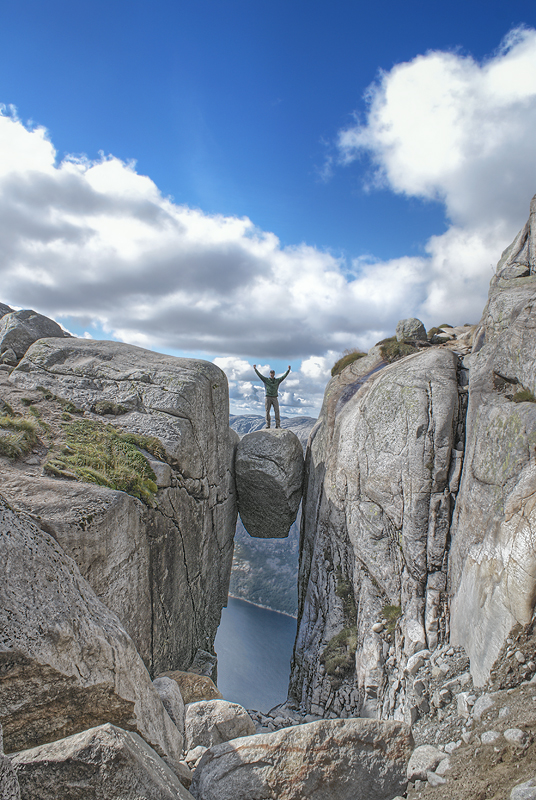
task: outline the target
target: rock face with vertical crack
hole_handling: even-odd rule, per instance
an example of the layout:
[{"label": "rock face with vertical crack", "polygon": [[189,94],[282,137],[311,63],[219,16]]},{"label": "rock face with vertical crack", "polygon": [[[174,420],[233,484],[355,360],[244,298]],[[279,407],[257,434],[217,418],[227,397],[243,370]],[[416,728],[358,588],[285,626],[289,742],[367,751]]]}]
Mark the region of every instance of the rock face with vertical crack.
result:
[{"label": "rock face with vertical crack", "polygon": [[0,717],[3,723],[4,748],[9,753],[46,743],[105,722],[111,722],[136,732],[171,763],[181,759],[182,736],[170,719],[130,638],[115,615],[100,602],[89,585],[82,577],[74,561],[66,555],[56,541],[0,498],[0,673],[2,677],[2,689],[0,693]]},{"label": "rock face with vertical crack", "polygon": [[459,496],[453,521],[453,541],[450,560],[450,578],[453,596],[451,607],[451,636],[454,643],[463,645],[471,658],[471,672],[477,686],[485,682],[509,632],[516,623],[524,625],[531,621],[536,594],[536,371],[536,196],[531,204],[529,221],[500,259],[490,287],[489,298],[475,340],[473,354],[466,359],[470,372],[466,457]]},{"label": "rock face with vertical crack", "polygon": [[245,435],[237,446],[235,465],[239,513],[245,528],[251,536],[261,538],[287,538],[291,526],[296,517],[302,495],[303,473],[303,451],[299,439],[292,431],[283,429],[257,431]]},{"label": "rock face with vertical crack", "polygon": [[125,344],[73,339],[44,339],[33,344],[9,378],[11,386],[27,395],[47,393],[60,400],[65,408],[80,412],[73,419],[114,426],[114,430],[156,438],[162,446],[160,456],[144,453],[154,474],[157,492],[149,505],[121,491],[75,480],[32,472],[20,464],[5,464],[3,490],[10,503],[34,517],[72,557],[101,600],[120,617],[152,675],[171,669],[187,669],[200,649],[212,651],[222,606],[226,604],[236,521],[236,505],[233,466],[234,447],[238,438],[228,427],[228,391],[226,377],[214,364],[158,354]]},{"label": "rock face with vertical crack", "polygon": [[[319,421],[310,438],[306,463],[305,496],[302,513],[299,617],[289,696],[304,709],[322,716],[404,717],[403,682],[393,690],[388,677],[416,651],[435,646],[441,634],[442,605],[446,588],[446,559],[449,526],[463,448],[463,418],[458,389],[459,358],[450,350],[431,348],[386,366],[377,347],[370,354],[349,366],[329,383]],[[384,629],[397,627],[396,639]]]}]

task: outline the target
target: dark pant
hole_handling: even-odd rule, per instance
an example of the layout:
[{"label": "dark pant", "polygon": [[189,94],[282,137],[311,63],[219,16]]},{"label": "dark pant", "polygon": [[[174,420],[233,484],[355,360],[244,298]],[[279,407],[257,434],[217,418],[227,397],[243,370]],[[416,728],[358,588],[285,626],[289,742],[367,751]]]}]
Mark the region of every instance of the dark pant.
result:
[{"label": "dark pant", "polygon": [[280,427],[280,415],[278,397],[266,396],[265,401],[266,417],[267,427],[270,428],[270,409],[272,405],[274,409],[276,428]]}]

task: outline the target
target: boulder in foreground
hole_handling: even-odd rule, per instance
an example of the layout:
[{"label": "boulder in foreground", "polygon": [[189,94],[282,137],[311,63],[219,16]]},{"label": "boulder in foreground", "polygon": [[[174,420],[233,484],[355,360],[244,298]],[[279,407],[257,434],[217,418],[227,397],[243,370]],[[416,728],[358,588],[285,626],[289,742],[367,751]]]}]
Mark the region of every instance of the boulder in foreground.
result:
[{"label": "boulder in foreground", "polygon": [[2,690],[0,694],[0,717],[3,721],[4,747],[8,753],[37,746],[107,722],[136,731],[155,749],[172,764],[181,758],[182,736],[170,719],[130,638],[115,615],[99,601],[71,558],[67,557],[55,540],[23,516],[15,513],[0,496],[0,673],[2,677]]},{"label": "boulder in foreground", "polygon": [[178,684],[184,704],[195,702],[202,700],[223,699],[223,696],[214,683],[211,678],[194,673],[177,670],[161,673],[158,677],[168,677],[174,680]]},{"label": "boulder in foreground", "polygon": [[[17,362],[23,357],[30,346],[39,339],[53,337],[70,337],[56,322],[32,310],[9,311],[0,316],[0,358],[9,351],[13,353]],[[3,306],[0,309],[9,307]]]},{"label": "boulder in foreground", "polygon": [[98,800],[187,800],[192,797],[168,766],[136,733],[124,731],[110,724],[105,724],[61,740],[16,754],[12,760],[20,783],[22,800],[37,798],[41,800],[79,800],[83,798]]},{"label": "boulder in foreground", "polygon": [[250,535],[257,538],[286,538],[297,514],[302,495],[304,461],[302,447],[296,435],[287,429],[264,430],[244,435],[237,448],[235,465],[239,512],[244,526]]},{"label": "boulder in foreground", "polygon": [[249,800],[255,798],[287,800],[388,800],[406,791],[406,770],[413,743],[409,727],[400,722],[385,722],[369,719],[323,720],[278,731],[234,740],[214,747],[205,753],[196,770],[191,788],[192,793],[197,800]]},{"label": "boulder in foreground", "polygon": [[198,746],[210,747],[237,738],[254,735],[256,730],[254,722],[244,708],[238,704],[223,700],[215,699],[193,703],[186,706],[185,722],[186,742],[186,750],[190,750]]}]

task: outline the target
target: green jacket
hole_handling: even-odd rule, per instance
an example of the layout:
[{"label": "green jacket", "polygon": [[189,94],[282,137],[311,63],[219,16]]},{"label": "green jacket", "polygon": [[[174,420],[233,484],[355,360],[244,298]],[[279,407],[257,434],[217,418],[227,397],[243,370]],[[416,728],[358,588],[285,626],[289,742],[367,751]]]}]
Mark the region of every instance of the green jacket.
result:
[{"label": "green jacket", "polygon": [[282,376],[278,378],[276,377],[272,378],[263,376],[255,367],[255,372],[265,385],[266,396],[271,397],[277,397],[279,384],[289,375],[290,369]]}]

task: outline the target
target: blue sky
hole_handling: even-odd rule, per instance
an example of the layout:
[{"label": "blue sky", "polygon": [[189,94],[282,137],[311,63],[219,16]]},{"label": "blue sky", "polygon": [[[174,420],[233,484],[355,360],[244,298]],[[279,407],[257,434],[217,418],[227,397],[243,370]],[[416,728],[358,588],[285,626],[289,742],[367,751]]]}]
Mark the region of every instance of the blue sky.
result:
[{"label": "blue sky", "polygon": [[294,368],[284,400],[288,413],[316,413],[331,364],[345,347],[367,347],[392,332],[400,316],[420,316],[428,327],[439,321],[477,321],[484,303],[492,266],[527,216],[529,199],[536,190],[536,155],[533,141],[536,116],[536,7],[533,2],[305,2],[126,0],[80,2],[5,0],[0,10],[0,101],[5,107],[0,139],[5,161],[0,182],[4,224],[1,228],[3,301],[54,316],[76,333],[120,339],[162,351],[216,358],[231,379],[232,410],[259,412],[261,397],[253,382],[252,363],[283,370],[290,361]]}]

